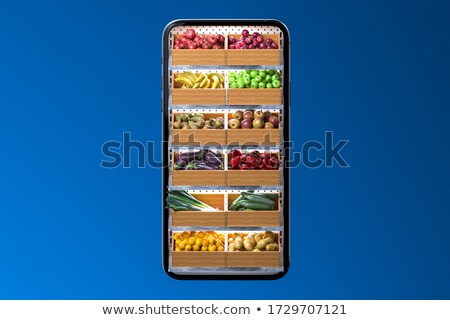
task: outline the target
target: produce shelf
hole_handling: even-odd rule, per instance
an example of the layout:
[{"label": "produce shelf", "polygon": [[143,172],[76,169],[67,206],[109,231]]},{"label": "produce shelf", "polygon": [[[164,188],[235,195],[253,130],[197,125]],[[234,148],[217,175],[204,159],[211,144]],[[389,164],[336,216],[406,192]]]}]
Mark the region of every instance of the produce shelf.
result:
[{"label": "produce shelf", "polygon": [[[164,212],[168,223],[167,228],[168,270],[179,275],[269,275],[284,272],[284,193],[283,176],[284,110],[283,91],[286,84],[283,78],[284,64],[282,51],[284,42],[283,32],[276,26],[191,26],[181,25],[173,27],[167,40],[169,44],[168,76],[167,120],[169,124],[167,149],[169,162],[167,189],[171,191],[187,191],[197,199],[218,211],[179,211],[170,208],[189,208],[189,197],[174,193],[167,203],[171,207]],[[240,87],[244,70],[277,70],[281,86],[274,82],[274,88],[249,88],[235,89],[236,85],[228,76],[230,72],[238,73]],[[181,45],[176,40],[183,35],[192,38],[187,29],[194,29],[197,35],[223,34],[224,49],[174,49],[174,44]],[[244,28],[251,33],[258,32],[266,39],[270,37],[278,45],[278,49],[230,49],[229,36],[239,37]],[[238,170],[253,163],[247,157],[239,159],[241,163],[237,170],[229,168],[231,152],[238,149],[244,154],[257,150],[261,153],[277,154],[280,169],[270,169],[276,167],[276,160],[267,156],[261,170]],[[267,114],[264,123],[256,121],[253,128],[234,128],[240,125],[250,127],[248,121],[238,124],[230,119],[236,118],[242,120],[235,110],[255,109],[254,116],[261,117],[259,110],[270,111],[271,115],[279,117],[270,119],[275,128],[269,128]],[[247,202],[240,203],[236,210],[230,210],[231,205],[245,191],[277,193],[278,197],[270,196],[275,205],[244,193]],[[195,152],[206,148],[222,156],[224,167],[218,165],[214,156]],[[215,122],[211,121],[213,129],[203,126],[202,120],[209,123],[208,118],[223,118],[223,124],[214,128]],[[206,84],[197,85],[203,73],[211,75]],[[185,73],[183,79],[175,80],[181,73]],[[203,119],[195,118],[197,113],[203,115]],[[248,72],[254,80],[256,74]],[[274,210],[255,210],[261,208]],[[248,78],[244,77],[248,87]]]}]

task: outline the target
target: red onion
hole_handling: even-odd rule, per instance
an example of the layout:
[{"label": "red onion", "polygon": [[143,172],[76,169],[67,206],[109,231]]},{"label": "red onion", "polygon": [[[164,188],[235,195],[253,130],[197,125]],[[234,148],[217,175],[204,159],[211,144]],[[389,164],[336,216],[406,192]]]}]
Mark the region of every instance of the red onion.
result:
[{"label": "red onion", "polygon": [[234,44],[236,42],[236,38],[233,36],[229,36],[229,42],[230,44]]},{"label": "red onion", "polygon": [[259,36],[256,38],[259,43],[262,43],[264,40],[262,36]]},{"label": "red onion", "polygon": [[241,34],[243,35],[241,36],[247,37],[249,35],[249,31],[245,29],[244,29]]}]

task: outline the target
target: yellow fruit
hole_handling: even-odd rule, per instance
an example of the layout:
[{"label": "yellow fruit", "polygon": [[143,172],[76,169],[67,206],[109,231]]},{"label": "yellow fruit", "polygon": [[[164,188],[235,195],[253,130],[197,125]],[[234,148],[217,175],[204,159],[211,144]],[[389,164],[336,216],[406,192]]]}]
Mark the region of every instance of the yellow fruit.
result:
[{"label": "yellow fruit", "polygon": [[223,244],[220,240],[216,240],[215,246],[216,245],[218,247],[223,246]]},{"label": "yellow fruit", "polygon": [[219,239],[223,244],[225,241],[225,239],[223,235],[222,234],[219,238]]},{"label": "yellow fruit", "polygon": [[182,250],[184,250],[185,246],[186,246],[185,241],[181,241],[178,245],[178,247]]},{"label": "yellow fruit", "polygon": [[210,252],[216,251],[217,247],[214,245],[210,245],[208,249],[210,251],[212,251]]},{"label": "yellow fruit", "polygon": [[208,251],[208,247],[206,246],[202,246],[201,251]]},{"label": "yellow fruit", "polygon": [[202,244],[202,240],[198,238],[196,239],[195,240],[195,244],[199,246],[203,245]]},{"label": "yellow fruit", "polygon": [[191,237],[195,236],[196,232],[197,231],[191,231],[190,234]]},{"label": "yellow fruit", "polygon": [[175,242],[176,245],[178,246],[182,241],[183,240],[177,239]]},{"label": "yellow fruit", "polygon": [[208,247],[209,243],[210,244],[208,239],[203,239],[202,242],[202,246],[207,247]]},{"label": "yellow fruit", "polygon": [[224,247],[222,246],[218,246],[217,249],[217,251],[224,251]]},{"label": "yellow fruit", "polygon": [[213,245],[216,243],[216,240],[212,237],[209,238],[209,243]]},{"label": "yellow fruit", "polygon": [[194,245],[196,241],[194,237],[190,237],[187,242],[188,244],[192,246],[193,245]]},{"label": "yellow fruit", "polygon": [[174,234],[173,237],[174,241],[175,240],[179,239],[180,235],[181,234]]},{"label": "yellow fruit", "polygon": [[197,233],[197,237],[201,239],[202,238],[205,236],[205,233],[201,231]]},{"label": "yellow fruit", "polygon": [[186,244],[188,245],[185,245],[185,251],[191,251],[192,247],[190,244]]},{"label": "yellow fruit", "polygon": [[178,246],[177,248],[176,246],[175,251],[179,251],[177,252],[182,251]]},{"label": "yellow fruit", "polygon": [[194,246],[193,244],[192,250],[195,251],[199,251],[200,250],[200,246],[196,244]]}]

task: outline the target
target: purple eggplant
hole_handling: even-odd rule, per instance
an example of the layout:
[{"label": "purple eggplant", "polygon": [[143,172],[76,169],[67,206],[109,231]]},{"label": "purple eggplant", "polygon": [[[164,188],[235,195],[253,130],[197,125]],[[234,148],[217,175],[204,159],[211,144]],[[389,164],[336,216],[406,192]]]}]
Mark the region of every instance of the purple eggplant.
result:
[{"label": "purple eggplant", "polygon": [[209,150],[208,150],[204,156],[204,161],[207,162],[207,163],[215,166],[218,167],[221,165],[223,165],[223,161],[221,155],[217,155],[213,152]]},{"label": "purple eggplant", "polygon": [[194,160],[198,160],[202,159],[204,155],[204,151],[202,150],[199,151],[191,152],[180,153],[178,159],[186,162],[190,162]]},{"label": "purple eggplant", "polygon": [[216,170],[219,168],[216,166],[211,164],[204,161],[199,161],[201,162],[197,162],[196,167],[197,170]]}]

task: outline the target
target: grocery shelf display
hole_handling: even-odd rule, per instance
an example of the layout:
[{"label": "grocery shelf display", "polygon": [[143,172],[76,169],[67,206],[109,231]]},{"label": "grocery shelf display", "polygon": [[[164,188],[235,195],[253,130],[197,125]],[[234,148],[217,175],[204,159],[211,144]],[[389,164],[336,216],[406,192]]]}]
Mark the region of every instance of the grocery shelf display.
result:
[{"label": "grocery shelf display", "polygon": [[163,38],[163,114],[164,128],[163,155],[165,168],[163,174],[163,229],[164,239],[163,258],[165,270],[172,277],[181,279],[198,278],[245,278],[274,279],[283,276],[289,268],[289,169],[286,165],[289,155],[285,148],[289,135],[289,39],[287,29],[279,21],[265,20],[179,20],[167,25]]}]

